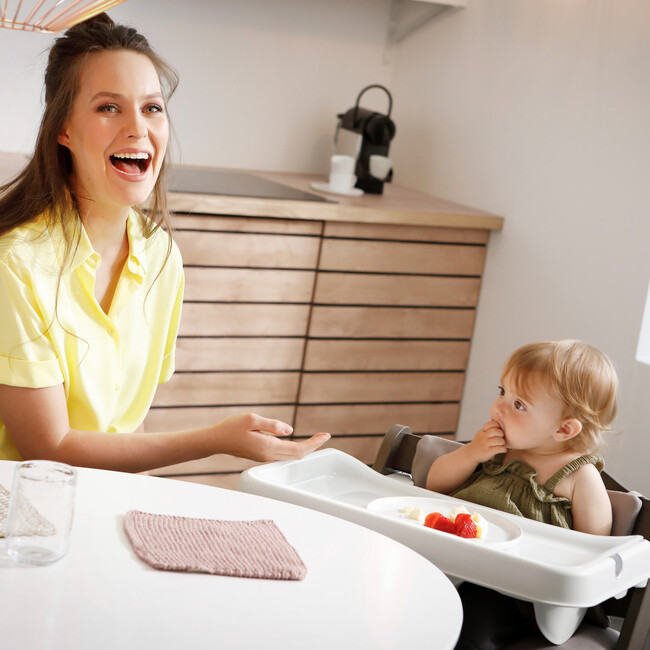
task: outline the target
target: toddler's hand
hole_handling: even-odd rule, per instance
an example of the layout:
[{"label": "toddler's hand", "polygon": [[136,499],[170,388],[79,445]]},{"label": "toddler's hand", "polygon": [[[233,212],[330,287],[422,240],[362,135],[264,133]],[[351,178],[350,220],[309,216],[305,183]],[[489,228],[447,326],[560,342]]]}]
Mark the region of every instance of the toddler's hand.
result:
[{"label": "toddler's hand", "polygon": [[506,452],[507,448],[505,444],[504,432],[495,420],[489,420],[476,434],[474,438],[468,445],[471,449],[477,464],[488,461],[497,454]]}]

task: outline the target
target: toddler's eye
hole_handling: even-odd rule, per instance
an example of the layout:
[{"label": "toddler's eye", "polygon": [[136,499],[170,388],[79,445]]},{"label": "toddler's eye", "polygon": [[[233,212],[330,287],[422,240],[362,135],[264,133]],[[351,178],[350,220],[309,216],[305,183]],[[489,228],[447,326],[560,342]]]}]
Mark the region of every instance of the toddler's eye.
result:
[{"label": "toddler's eye", "polygon": [[498,392],[499,396],[504,396],[505,394],[504,388],[502,386],[498,386]]},{"label": "toddler's eye", "polygon": [[524,404],[518,400],[515,400],[514,405],[516,410],[524,411],[526,408]]}]

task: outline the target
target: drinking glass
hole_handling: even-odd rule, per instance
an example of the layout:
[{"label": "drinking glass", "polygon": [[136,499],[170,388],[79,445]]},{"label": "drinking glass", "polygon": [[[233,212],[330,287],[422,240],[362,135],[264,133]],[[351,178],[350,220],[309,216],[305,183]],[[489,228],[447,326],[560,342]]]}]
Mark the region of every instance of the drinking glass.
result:
[{"label": "drinking glass", "polygon": [[68,550],[73,519],[77,472],[71,467],[61,463],[38,460],[33,460],[20,463],[16,466],[6,522],[5,532],[8,554],[15,562],[30,564],[50,564],[62,558]]}]

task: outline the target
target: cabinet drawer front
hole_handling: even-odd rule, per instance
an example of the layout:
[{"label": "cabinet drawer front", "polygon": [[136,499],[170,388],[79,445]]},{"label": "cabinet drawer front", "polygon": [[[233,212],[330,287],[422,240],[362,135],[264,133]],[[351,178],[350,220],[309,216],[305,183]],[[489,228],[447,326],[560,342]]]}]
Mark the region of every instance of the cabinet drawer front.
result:
[{"label": "cabinet drawer front", "polygon": [[310,326],[310,336],[336,338],[440,338],[469,339],[472,335],[476,312],[472,309],[404,308],[377,307],[332,306],[314,306]]},{"label": "cabinet drawer front", "polygon": [[319,273],[315,293],[315,303],[320,304],[388,305],[474,307],[477,303],[480,286],[480,278],[464,278],[400,276],[364,274]]},{"label": "cabinet drawer front", "polygon": [[300,404],[392,402],[439,402],[460,400],[464,379],[464,372],[428,373],[392,373],[388,372],[374,373],[353,373],[305,373],[302,380],[300,395]]},{"label": "cabinet drawer front", "polygon": [[176,431],[211,426],[228,417],[245,413],[256,413],[264,417],[292,424],[296,408],[292,405],[248,405],[243,407],[239,405],[227,406],[193,407],[174,407],[162,408],[154,406],[150,410],[145,420],[145,431],[153,432]]},{"label": "cabinet drawer front", "polygon": [[338,405],[312,406],[298,405],[296,415],[295,434],[301,436],[308,436],[320,431],[326,431],[334,435],[374,434],[382,435],[394,424],[398,423],[407,425],[416,433],[449,433],[456,430],[459,410],[459,404],[377,404],[375,405]]},{"label": "cabinet drawer front", "polygon": [[309,315],[309,305],[257,304],[243,304],[197,303],[185,302],[183,306],[183,312],[179,332],[180,336],[305,336]]},{"label": "cabinet drawer front", "polygon": [[325,237],[392,240],[401,241],[418,241],[443,242],[465,244],[487,244],[489,236],[489,231],[468,229],[438,228],[434,227],[378,224],[360,224],[340,222],[325,222],[323,233]]},{"label": "cabinet drawer front", "polygon": [[319,236],[322,231],[322,222],[313,221],[287,220],[272,218],[266,218],[202,215],[177,214],[172,215],[172,223],[174,230],[174,234],[185,230],[194,231],[213,231],[267,233],[296,234]]},{"label": "cabinet drawer front", "polygon": [[306,349],[304,369],[308,371],[345,370],[462,370],[466,367],[470,348],[470,341],[388,341],[308,340]]},{"label": "cabinet drawer front", "polygon": [[204,265],[219,266],[311,269],[315,269],[319,247],[319,238],[311,237],[276,235],[208,232],[179,231],[174,235],[183,257],[184,265]]},{"label": "cabinet drawer front", "polygon": [[156,406],[259,404],[292,404],[296,402],[299,379],[299,373],[295,372],[275,373],[271,372],[257,373],[207,373],[175,373],[170,381],[159,386],[154,402]]},{"label": "cabinet drawer front", "polygon": [[406,273],[481,276],[484,264],[486,251],[485,246],[471,246],[424,243],[367,241],[327,239],[323,241],[320,265],[320,270],[361,271],[368,271],[390,273]]},{"label": "cabinet drawer front", "polygon": [[298,338],[213,338],[206,337],[194,338],[182,338],[177,339],[176,354],[176,370],[181,371],[238,370],[300,370],[302,361],[304,341]]},{"label": "cabinet drawer front", "polygon": [[315,271],[295,271],[276,269],[230,269],[186,267],[185,272],[186,277],[185,300],[196,301],[264,302],[307,303],[311,300]]}]

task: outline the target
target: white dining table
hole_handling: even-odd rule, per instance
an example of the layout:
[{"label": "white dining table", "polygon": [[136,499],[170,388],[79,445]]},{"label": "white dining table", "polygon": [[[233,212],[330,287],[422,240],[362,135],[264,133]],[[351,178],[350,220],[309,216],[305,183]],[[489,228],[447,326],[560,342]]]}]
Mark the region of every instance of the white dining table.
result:
[{"label": "white dining table", "polygon": [[[280,650],[431,648],[442,650],[454,648],[462,622],[462,608],[457,592],[447,577],[423,556],[392,539],[348,521],[299,506],[246,493],[170,479],[79,468],[74,521],[69,551],[59,562],[46,566],[14,566],[0,543],[0,647],[4,650],[104,650],[210,648]],[[170,515],[223,520],[272,519],[307,566],[307,576],[301,581],[240,578],[153,569],[137,557],[123,529],[123,516],[131,510]],[[15,463],[0,460],[0,483],[10,490]]]}]

